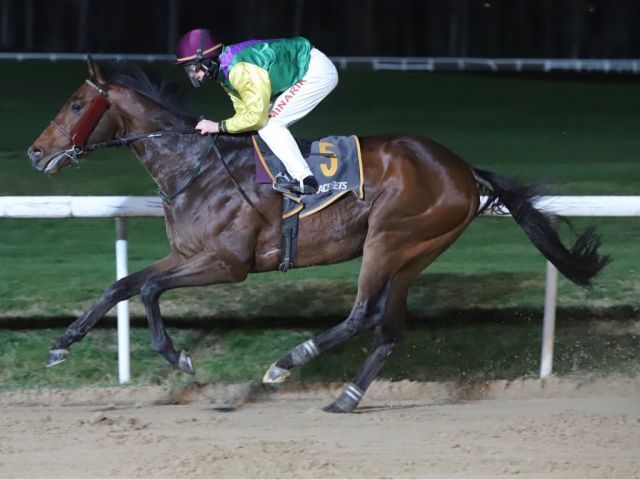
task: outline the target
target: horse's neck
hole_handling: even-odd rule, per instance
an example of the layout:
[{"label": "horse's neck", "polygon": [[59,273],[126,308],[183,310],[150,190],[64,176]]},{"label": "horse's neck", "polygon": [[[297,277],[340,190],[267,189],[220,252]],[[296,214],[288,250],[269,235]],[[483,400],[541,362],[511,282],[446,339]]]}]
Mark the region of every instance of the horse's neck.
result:
[{"label": "horse's neck", "polygon": [[[134,146],[134,151],[141,162],[161,191],[167,195],[179,190],[191,178],[204,162],[205,156],[211,154],[211,138],[201,138],[198,134],[192,134],[167,133],[162,136],[148,139],[138,142],[140,145]],[[155,131],[169,131],[173,129],[165,127],[156,129]]]},{"label": "horse's neck", "polygon": [[[142,164],[162,192],[173,192],[193,171],[199,159],[207,148],[207,139],[200,138],[195,131],[191,134],[181,133],[194,128],[193,122],[173,114],[164,108],[151,102],[142,99],[138,105],[127,105],[123,108],[126,120],[123,130],[125,135],[130,136],[156,132],[164,132],[160,135],[135,141],[130,144],[132,149]],[[135,99],[141,98],[136,95]]]},{"label": "horse's neck", "polygon": [[[219,135],[215,137],[181,133],[179,134],[169,134],[139,142],[141,145],[134,147],[136,154],[151,177],[165,195],[171,195],[181,189],[199,175],[206,176],[211,179],[219,178],[223,180],[229,176],[228,168],[232,172],[237,181],[243,181],[244,177],[251,173],[253,160],[250,137],[237,137],[225,135]],[[179,124],[173,127],[158,125],[157,131],[189,128]]]},{"label": "horse's neck", "polygon": [[[244,176],[243,172],[248,172],[251,161],[251,138],[247,136],[231,136],[219,135],[215,140],[215,146],[212,146],[213,138],[209,136],[203,137],[193,130],[194,134],[174,133],[166,133],[161,136],[132,142],[132,149],[161,191],[168,195],[179,190],[193,178],[195,172],[205,167],[211,176],[222,177],[220,169],[226,169],[225,164],[240,176]],[[132,96],[130,91],[128,96],[123,96],[124,102],[121,108],[124,112],[128,123],[122,126],[127,135],[131,135],[162,131],[173,132],[194,129],[195,120],[177,115],[165,108],[137,94]],[[219,154],[226,162],[216,161]],[[206,162],[208,154],[210,161]]]}]

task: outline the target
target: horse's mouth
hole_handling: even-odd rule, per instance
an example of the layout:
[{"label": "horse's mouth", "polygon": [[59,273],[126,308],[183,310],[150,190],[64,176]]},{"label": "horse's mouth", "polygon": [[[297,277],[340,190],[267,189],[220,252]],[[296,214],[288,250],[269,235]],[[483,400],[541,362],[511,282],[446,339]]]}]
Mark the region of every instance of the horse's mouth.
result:
[{"label": "horse's mouth", "polygon": [[71,163],[70,157],[64,152],[60,152],[52,157],[47,163],[43,169],[42,172],[48,175],[53,175],[57,173],[61,169]]}]

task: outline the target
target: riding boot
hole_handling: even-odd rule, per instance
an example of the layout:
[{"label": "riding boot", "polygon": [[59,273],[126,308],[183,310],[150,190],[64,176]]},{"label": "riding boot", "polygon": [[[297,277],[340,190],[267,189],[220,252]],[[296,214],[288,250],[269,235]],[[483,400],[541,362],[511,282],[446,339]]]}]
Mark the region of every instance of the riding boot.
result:
[{"label": "riding boot", "polygon": [[303,179],[300,183],[299,187],[299,192],[303,195],[312,195],[318,192],[319,185],[317,180],[314,175],[309,175]]}]

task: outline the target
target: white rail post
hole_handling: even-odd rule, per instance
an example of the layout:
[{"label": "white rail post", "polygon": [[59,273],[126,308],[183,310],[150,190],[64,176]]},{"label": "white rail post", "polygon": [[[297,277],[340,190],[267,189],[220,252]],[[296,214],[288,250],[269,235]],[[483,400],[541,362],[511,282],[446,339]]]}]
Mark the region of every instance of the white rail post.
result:
[{"label": "white rail post", "polygon": [[552,263],[547,261],[547,266],[545,288],[545,296],[541,358],[540,371],[540,378],[543,379],[548,377],[552,373],[553,359],[554,337],[555,328],[558,273],[556,268]]},{"label": "white rail post", "polygon": [[[128,300],[117,303],[117,327],[118,349],[118,364],[119,384],[130,382],[130,351],[129,328],[129,313]],[[116,278],[118,280],[128,275],[127,258],[127,231],[126,218],[122,217],[116,217]]]},{"label": "white rail post", "polygon": [[[545,296],[543,322],[543,327],[540,371],[540,378],[545,379],[552,373],[556,315],[557,297],[558,271],[551,262],[547,261],[546,277],[545,284]],[[558,223],[557,219],[552,219],[553,228],[557,231]]]}]

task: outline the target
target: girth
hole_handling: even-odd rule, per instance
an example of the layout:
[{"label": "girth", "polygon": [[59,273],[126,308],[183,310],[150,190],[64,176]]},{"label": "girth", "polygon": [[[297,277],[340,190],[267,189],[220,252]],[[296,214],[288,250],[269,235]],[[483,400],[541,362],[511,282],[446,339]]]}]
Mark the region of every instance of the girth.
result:
[{"label": "girth", "polygon": [[281,262],[278,267],[281,272],[285,273],[291,268],[295,268],[295,261],[297,250],[298,233],[300,213],[303,209],[301,205],[298,209],[300,200],[285,194],[283,200],[283,216],[282,233]]}]

